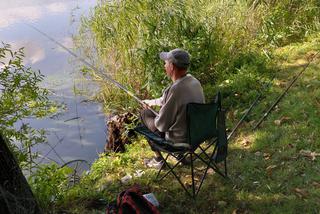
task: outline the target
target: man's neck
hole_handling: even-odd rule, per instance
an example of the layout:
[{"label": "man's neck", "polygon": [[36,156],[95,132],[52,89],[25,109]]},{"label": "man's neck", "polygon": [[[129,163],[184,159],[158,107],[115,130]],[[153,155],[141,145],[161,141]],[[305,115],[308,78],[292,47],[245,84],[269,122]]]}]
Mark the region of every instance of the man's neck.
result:
[{"label": "man's neck", "polygon": [[187,71],[182,71],[184,72],[180,72],[174,73],[176,74],[171,77],[173,78],[171,78],[173,82],[174,82],[184,77],[184,75],[185,77],[187,73],[185,72]]}]

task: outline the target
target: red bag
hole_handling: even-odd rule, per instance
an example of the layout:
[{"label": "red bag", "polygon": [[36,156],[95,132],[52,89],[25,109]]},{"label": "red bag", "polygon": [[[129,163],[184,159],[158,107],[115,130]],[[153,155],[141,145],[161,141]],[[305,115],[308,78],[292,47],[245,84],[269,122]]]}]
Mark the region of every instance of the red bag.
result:
[{"label": "red bag", "polygon": [[143,196],[139,187],[138,186],[134,186],[120,193],[117,198],[117,202],[116,207],[111,207],[109,206],[106,213],[109,214],[160,214],[160,213],[156,207],[146,199]]}]

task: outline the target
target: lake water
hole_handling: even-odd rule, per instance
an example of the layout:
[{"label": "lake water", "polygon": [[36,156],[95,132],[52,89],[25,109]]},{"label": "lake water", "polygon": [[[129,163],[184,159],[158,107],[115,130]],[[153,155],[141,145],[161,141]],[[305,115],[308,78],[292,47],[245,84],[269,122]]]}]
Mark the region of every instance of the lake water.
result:
[{"label": "lake water", "polygon": [[26,1],[18,0],[2,0],[0,3],[0,41],[11,44],[14,49],[25,47],[25,64],[35,70],[39,70],[46,76],[43,84],[54,93],[49,98],[64,104],[66,108],[63,112],[55,117],[38,120],[34,119],[26,119],[20,122],[30,123],[33,128],[43,128],[47,131],[48,145],[42,145],[35,148],[35,150],[40,151],[46,158],[42,161],[53,160],[61,164],[74,159],[82,159],[90,162],[94,161],[103,150],[106,138],[105,117],[102,112],[100,104],[92,102],[86,102],[86,97],[74,94],[74,86],[86,91],[89,90],[93,91],[95,87],[80,80],[79,69],[82,64],[76,61],[70,54],[60,48],[48,39],[25,24],[26,23],[30,24],[38,28],[69,48],[73,49],[73,43],[72,36],[77,33],[80,17],[89,13],[91,8],[96,4],[96,1],[74,0],[30,0]]}]

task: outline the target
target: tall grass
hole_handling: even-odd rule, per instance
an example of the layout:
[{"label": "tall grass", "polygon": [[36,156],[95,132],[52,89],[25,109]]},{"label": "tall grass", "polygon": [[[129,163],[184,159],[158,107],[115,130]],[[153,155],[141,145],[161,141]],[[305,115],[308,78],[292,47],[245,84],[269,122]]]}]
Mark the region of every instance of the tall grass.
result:
[{"label": "tall grass", "polygon": [[317,0],[308,0],[304,1],[294,0],[285,0],[279,1],[275,0],[269,1],[260,1],[256,5],[256,7],[265,7],[270,9],[263,17],[263,23],[261,27],[259,40],[260,38],[262,42],[268,43],[275,46],[281,46],[286,45],[292,42],[298,41],[302,39],[307,35],[316,31],[320,31],[320,2]]},{"label": "tall grass", "polygon": [[[317,30],[319,26],[319,4],[317,0],[297,1],[275,1],[250,1],[212,0],[208,1],[200,0],[186,0],[182,1],[172,0],[150,0],[138,1],[122,0],[118,1],[104,1],[96,7],[92,15],[84,20],[82,28],[91,31],[97,48],[99,59],[110,76],[126,86],[142,98],[158,97],[163,89],[170,81],[164,78],[163,65],[158,56],[159,52],[166,51],[179,47],[188,50],[192,58],[190,72],[200,80],[204,87],[207,99],[211,98],[217,90],[221,90],[227,97],[235,93],[240,95],[239,103],[252,97],[259,87],[258,80],[270,77],[272,68],[270,48],[283,45],[304,38],[305,35]],[[135,107],[136,103],[115,87],[100,81],[102,85],[99,97],[105,104],[106,110],[126,110],[131,107]],[[98,73],[91,73],[97,77]],[[235,102],[230,100],[230,104]]]}]

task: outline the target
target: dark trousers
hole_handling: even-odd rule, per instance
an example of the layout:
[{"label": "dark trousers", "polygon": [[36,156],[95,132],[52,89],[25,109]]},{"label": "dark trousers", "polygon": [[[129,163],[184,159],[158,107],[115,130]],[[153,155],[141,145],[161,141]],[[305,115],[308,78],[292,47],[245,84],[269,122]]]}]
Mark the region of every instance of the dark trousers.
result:
[{"label": "dark trousers", "polygon": [[[165,133],[161,132],[156,128],[154,123],[156,116],[151,110],[147,109],[143,109],[140,113],[140,119],[143,124],[144,125],[151,131],[156,134],[163,138],[165,137]],[[159,151],[152,146],[152,142],[148,140],[148,142],[150,146],[153,151]]]}]

